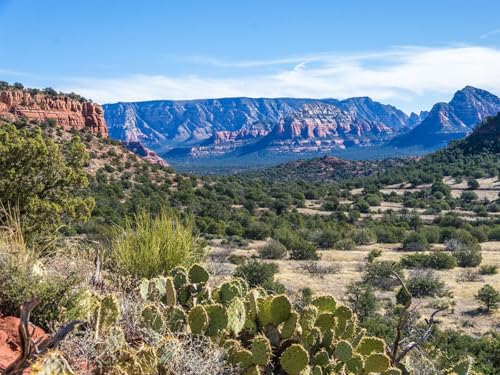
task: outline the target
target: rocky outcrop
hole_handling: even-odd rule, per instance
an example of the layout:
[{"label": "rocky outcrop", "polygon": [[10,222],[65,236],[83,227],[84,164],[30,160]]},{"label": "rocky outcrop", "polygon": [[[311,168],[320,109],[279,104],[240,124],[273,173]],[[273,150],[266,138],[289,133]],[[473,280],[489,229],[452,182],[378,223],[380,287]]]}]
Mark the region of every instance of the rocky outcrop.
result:
[{"label": "rocky outcrop", "polygon": [[486,91],[469,86],[456,92],[449,103],[436,103],[422,122],[407,134],[397,137],[391,141],[392,146],[403,147],[417,146],[430,147],[437,146],[445,144],[451,140],[463,138],[472,131],[475,126],[485,120],[487,117],[495,115],[500,111],[500,98]]},{"label": "rocky outcrop", "polygon": [[41,122],[46,120],[53,119],[57,121],[57,125],[61,126],[66,130],[70,131],[74,129],[81,130],[85,129],[96,135],[107,137],[108,133],[104,117],[104,113],[101,106],[89,101],[73,99],[67,96],[59,95],[53,96],[42,93],[33,94],[25,90],[6,90],[0,92],[0,117],[13,121],[20,118],[24,118]]},{"label": "rocky outcrop", "polygon": [[[0,317],[0,370],[3,372],[11,363],[15,361],[21,352],[20,345],[21,345],[18,328],[19,327],[20,319],[16,317]],[[35,326],[31,326],[31,338],[36,342],[48,338],[46,334],[42,329]]]},{"label": "rocky outcrop", "polygon": [[141,142],[135,141],[131,141],[127,142],[124,142],[125,147],[129,150],[133,152],[133,153],[154,164],[158,164],[165,167],[170,165],[164,160],[160,157],[154,152],[144,146]]}]

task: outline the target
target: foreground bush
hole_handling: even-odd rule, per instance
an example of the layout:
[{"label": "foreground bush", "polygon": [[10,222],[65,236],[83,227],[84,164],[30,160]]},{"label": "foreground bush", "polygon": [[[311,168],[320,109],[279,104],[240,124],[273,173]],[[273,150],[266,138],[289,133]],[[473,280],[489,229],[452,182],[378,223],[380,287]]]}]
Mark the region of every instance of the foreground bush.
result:
[{"label": "foreground bush", "polygon": [[136,215],[133,220],[127,219],[124,227],[116,229],[112,244],[112,256],[118,271],[138,278],[151,277],[167,274],[171,270],[178,266],[189,266],[203,258],[204,254],[203,248],[197,238],[193,233],[193,227],[189,224],[182,223],[179,218],[163,208],[155,218],[147,212],[143,211]]}]

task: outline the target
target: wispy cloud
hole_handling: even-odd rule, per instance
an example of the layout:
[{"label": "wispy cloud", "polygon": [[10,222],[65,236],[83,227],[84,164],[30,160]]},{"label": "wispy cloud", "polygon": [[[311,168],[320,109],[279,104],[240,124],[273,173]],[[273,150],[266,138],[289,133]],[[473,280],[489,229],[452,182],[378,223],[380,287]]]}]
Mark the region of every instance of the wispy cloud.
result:
[{"label": "wispy cloud", "polygon": [[[500,93],[500,76],[497,71],[500,64],[500,49],[476,46],[454,46],[440,48],[398,47],[385,51],[354,54],[341,54],[329,53],[271,60],[227,62],[214,59],[211,63],[205,60],[204,64],[217,64],[222,67],[233,67],[227,75],[207,76],[194,75],[178,76],[137,74],[117,79],[73,79],[60,88],[80,93],[102,103],[121,101],[135,101],[159,99],[188,99],[238,96],[265,97],[328,97],[343,98],[355,96],[370,96],[374,99],[397,104],[408,110],[419,109],[426,103],[424,96],[431,103],[438,97],[451,95],[454,91],[468,84]],[[273,66],[273,70],[266,69],[260,72],[259,66]]]},{"label": "wispy cloud", "polygon": [[480,39],[486,39],[490,37],[495,35],[500,34],[500,28],[496,28],[498,29],[491,30],[481,35],[480,34]]}]

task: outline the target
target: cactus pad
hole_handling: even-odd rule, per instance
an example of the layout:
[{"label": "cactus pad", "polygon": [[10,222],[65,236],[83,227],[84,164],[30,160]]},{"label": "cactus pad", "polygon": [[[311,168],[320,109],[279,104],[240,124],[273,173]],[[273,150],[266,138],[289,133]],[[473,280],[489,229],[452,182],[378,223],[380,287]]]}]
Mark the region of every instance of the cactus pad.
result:
[{"label": "cactus pad", "polygon": [[286,321],[290,317],[291,309],[291,305],[289,300],[286,295],[279,295],[272,298],[270,307],[271,317],[272,324],[276,326]]},{"label": "cactus pad", "polygon": [[110,294],[104,297],[100,302],[100,306],[97,312],[98,318],[98,330],[105,329],[110,327],[116,325],[120,318],[121,311],[119,301],[115,295]]},{"label": "cactus pad", "polygon": [[153,331],[161,335],[164,333],[166,326],[162,313],[157,305],[147,305],[142,309],[140,323],[143,328]]},{"label": "cactus pad", "polygon": [[289,347],[281,354],[280,359],[280,364],[284,371],[289,375],[298,375],[308,366],[309,360],[309,356],[307,352],[300,344],[294,344]]},{"label": "cactus pad", "polygon": [[291,338],[297,328],[298,319],[298,315],[296,312],[292,312],[289,317],[287,321],[286,320],[281,328],[281,335],[283,339],[286,339]]},{"label": "cactus pad", "polygon": [[228,321],[227,325],[229,332],[235,335],[239,334],[243,328],[245,323],[246,317],[246,313],[245,306],[243,302],[240,298],[234,298],[231,302],[227,308],[227,313]]},{"label": "cactus pad", "polygon": [[175,288],[178,289],[187,284],[188,280],[188,275],[186,269],[183,267],[177,267],[171,271],[171,275],[173,278]]},{"label": "cactus pad", "polygon": [[174,279],[171,277],[167,277],[166,280],[166,289],[164,301],[165,302],[167,306],[173,306],[177,304],[177,295],[174,283]]},{"label": "cactus pad", "polygon": [[198,264],[193,264],[189,270],[188,277],[190,282],[195,284],[208,282],[209,278],[209,274],[206,269],[202,266]]},{"label": "cactus pad", "polygon": [[67,375],[74,374],[67,361],[63,356],[61,352],[53,350],[49,352],[39,359],[32,365],[31,370],[31,374],[36,375]]},{"label": "cactus pad", "polygon": [[335,349],[335,354],[338,359],[344,363],[350,360],[352,356],[353,352],[353,350],[351,344],[346,341],[341,341],[336,344]]},{"label": "cactus pad", "polygon": [[208,305],[204,306],[208,316],[209,320],[208,325],[206,331],[206,335],[212,337],[218,335],[222,331],[226,329],[228,325],[228,315],[226,309],[222,305],[218,304]]},{"label": "cactus pad", "polygon": [[203,305],[197,305],[189,312],[188,317],[189,326],[193,334],[200,335],[204,333],[208,326],[209,318],[207,313]]},{"label": "cactus pad", "polygon": [[252,341],[251,346],[252,358],[253,364],[262,366],[266,366],[270,362],[272,351],[271,346],[269,340],[264,336],[260,335],[255,337]]},{"label": "cactus pad", "polygon": [[379,353],[375,353],[368,356],[365,361],[365,371],[370,372],[378,372],[378,373],[386,371],[389,368],[390,364],[390,360],[388,356],[384,354]]},{"label": "cactus pad", "polygon": [[385,343],[382,339],[375,337],[369,337],[369,336],[363,338],[360,343],[356,349],[357,352],[365,356],[366,356],[372,353],[384,353],[385,351]]},{"label": "cactus pad", "polygon": [[319,296],[313,299],[311,303],[313,305],[317,307],[320,313],[321,312],[327,312],[334,313],[336,310],[337,303],[334,297],[327,295],[323,295],[325,296]]}]

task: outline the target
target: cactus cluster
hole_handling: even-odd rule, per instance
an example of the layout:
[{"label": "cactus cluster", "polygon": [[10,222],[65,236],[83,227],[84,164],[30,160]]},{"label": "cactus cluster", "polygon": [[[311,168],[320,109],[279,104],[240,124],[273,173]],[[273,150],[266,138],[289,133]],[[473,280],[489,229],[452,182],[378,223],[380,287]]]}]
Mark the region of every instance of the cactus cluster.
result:
[{"label": "cactus cluster", "polygon": [[[170,331],[210,337],[213,342],[222,346],[227,350],[227,360],[240,369],[242,374],[259,374],[278,369],[280,373],[292,375],[307,374],[321,375],[326,374],[366,374],[371,373],[400,374],[401,370],[391,367],[383,340],[365,335],[364,330],[358,327],[356,317],[348,307],[341,305],[331,296],[319,296],[299,312],[292,305],[286,295],[270,295],[260,288],[250,288],[243,279],[233,279],[215,288],[208,287],[209,274],[201,265],[195,264],[190,269],[176,268],[167,276],[142,281],[139,290],[145,304],[141,314],[143,326],[163,336],[156,348],[156,365],[162,364],[159,358],[168,358],[168,352],[179,348],[170,342],[173,349],[166,349],[163,341]],[[123,370],[129,367],[120,365]]]},{"label": "cactus cluster", "polygon": [[368,336],[357,324],[356,317],[348,307],[341,305],[331,296],[318,296],[310,304],[297,311],[285,295],[270,295],[260,288],[252,288],[242,279],[233,279],[213,288],[208,285],[209,274],[201,265],[195,264],[188,270],[180,267],[173,270],[169,275],[142,281],[138,289],[143,302],[139,318],[140,327],[151,334],[147,344],[129,346],[126,341],[124,333],[118,325],[120,318],[120,305],[114,294],[99,298],[95,314],[96,332],[102,332],[102,352],[113,358],[111,368],[105,369],[108,374],[138,374],[169,373],[169,365],[174,357],[183,351],[182,343],[173,336],[180,334],[202,335],[226,349],[228,362],[238,368],[243,375],[274,373],[293,375],[360,374],[378,373],[390,375],[402,374],[401,369],[391,367],[384,340]]}]

